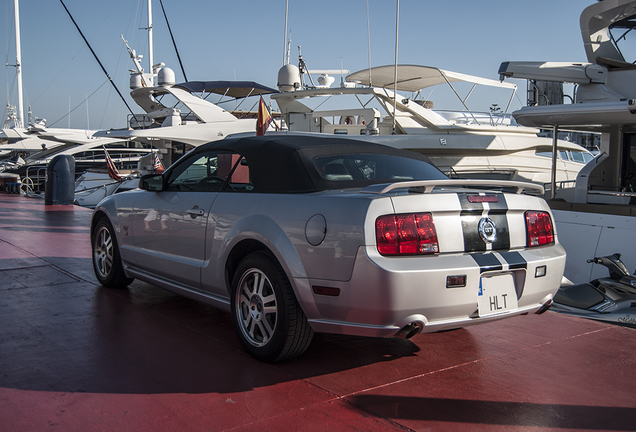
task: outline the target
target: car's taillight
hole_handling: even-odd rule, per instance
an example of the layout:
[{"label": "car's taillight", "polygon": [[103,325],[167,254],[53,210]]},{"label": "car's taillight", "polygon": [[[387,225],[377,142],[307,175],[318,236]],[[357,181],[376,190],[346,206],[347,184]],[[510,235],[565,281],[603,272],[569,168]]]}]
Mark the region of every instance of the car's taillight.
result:
[{"label": "car's taillight", "polygon": [[526,219],[527,237],[527,246],[530,247],[539,246],[554,243],[554,232],[551,218],[547,212],[537,211],[526,211],[525,215]]},{"label": "car's taillight", "polygon": [[438,253],[439,251],[437,236],[431,213],[419,213],[417,214],[406,214],[381,216],[376,219],[376,238],[378,250],[382,255],[413,255]]}]

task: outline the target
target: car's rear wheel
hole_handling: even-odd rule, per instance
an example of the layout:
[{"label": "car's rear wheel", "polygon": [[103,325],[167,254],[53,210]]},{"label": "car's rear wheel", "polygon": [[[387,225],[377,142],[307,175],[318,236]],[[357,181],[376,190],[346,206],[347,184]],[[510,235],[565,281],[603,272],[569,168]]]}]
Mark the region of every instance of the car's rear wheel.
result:
[{"label": "car's rear wheel", "polygon": [[254,252],[246,257],[238,266],[232,285],[231,308],[233,321],[242,345],[249,354],[262,361],[271,362],[286,360],[299,356],[308,348],[313,336],[313,331],[297,301],[290,283],[284,271],[273,255],[266,252]]},{"label": "car's rear wheel", "polygon": [[125,273],[122,264],[116,236],[111,224],[106,218],[102,218],[95,227],[92,233],[92,261],[95,274],[99,282],[104,286],[112,288],[122,288],[128,286],[134,279],[128,278]]}]

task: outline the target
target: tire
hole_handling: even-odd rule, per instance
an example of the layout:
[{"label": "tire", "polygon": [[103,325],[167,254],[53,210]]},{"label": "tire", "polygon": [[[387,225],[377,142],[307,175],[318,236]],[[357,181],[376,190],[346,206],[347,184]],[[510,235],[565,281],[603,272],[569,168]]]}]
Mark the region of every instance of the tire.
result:
[{"label": "tire", "polygon": [[249,255],[239,264],[232,283],[231,308],[233,322],[241,344],[248,353],[260,361],[269,362],[276,362],[290,359],[301,355],[309,346],[313,337],[313,331],[297,301],[290,283],[283,269],[271,253],[258,251]]},{"label": "tire", "polygon": [[110,223],[106,218],[102,218],[97,224],[91,235],[92,253],[92,260],[94,272],[98,280],[103,286],[111,288],[126,288],[134,279],[127,277],[124,271],[115,233]]}]

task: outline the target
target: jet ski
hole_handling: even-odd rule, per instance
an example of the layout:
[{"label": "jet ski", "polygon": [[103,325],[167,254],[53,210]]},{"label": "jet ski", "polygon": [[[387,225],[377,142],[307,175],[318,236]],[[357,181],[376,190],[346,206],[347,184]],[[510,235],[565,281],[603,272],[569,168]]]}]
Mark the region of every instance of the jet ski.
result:
[{"label": "jet ski", "polygon": [[604,257],[596,257],[586,262],[605,266],[608,270],[609,277],[599,278],[583,284],[562,284],[555,296],[551,309],[557,312],[583,317],[615,324],[636,328],[636,276],[630,274],[621,259],[621,254],[617,253]]}]

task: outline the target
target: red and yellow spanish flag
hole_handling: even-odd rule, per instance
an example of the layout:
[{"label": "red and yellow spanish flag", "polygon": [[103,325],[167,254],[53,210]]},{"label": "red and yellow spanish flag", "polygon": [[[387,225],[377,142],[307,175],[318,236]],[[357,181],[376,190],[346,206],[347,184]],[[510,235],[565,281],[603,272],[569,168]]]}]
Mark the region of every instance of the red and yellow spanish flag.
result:
[{"label": "red and yellow spanish flag", "polygon": [[257,122],[256,125],[256,135],[259,136],[265,135],[265,133],[272,121],[272,118],[268,109],[261,95],[259,105]]}]

